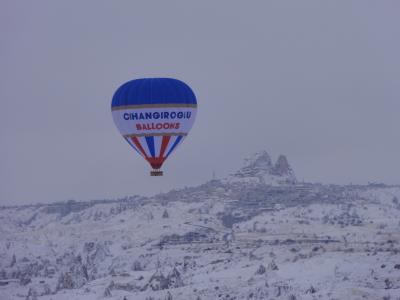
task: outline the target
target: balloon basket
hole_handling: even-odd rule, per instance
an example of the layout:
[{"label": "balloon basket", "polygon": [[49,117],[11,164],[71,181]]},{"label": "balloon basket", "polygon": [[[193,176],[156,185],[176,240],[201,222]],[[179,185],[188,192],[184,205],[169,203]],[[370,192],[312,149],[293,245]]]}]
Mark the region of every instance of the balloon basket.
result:
[{"label": "balloon basket", "polygon": [[163,176],[163,171],[159,170],[152,170],[151,172],[150,170],[150,175],[153,176]]}]

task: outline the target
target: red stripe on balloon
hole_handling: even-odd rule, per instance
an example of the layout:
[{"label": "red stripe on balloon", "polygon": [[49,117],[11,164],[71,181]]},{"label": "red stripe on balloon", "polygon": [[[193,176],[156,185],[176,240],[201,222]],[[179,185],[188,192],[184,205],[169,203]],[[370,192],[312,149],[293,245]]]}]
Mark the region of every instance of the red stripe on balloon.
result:
[{"label": "red stripe on balloon", "polygon": [[147,155],[145,151],[139,141],[137,137],[133,136],[134,137],[131,137],[132,142],[133,142],[143,155],[146,159],[148,159]]},{"label": "red stripe on balloon", "polygon": [[164,157],[164,154],[170,140],[170,137],[172,136],[163,136],[162,141],[160,152],[160,153],[159,157],[162,158]]}]

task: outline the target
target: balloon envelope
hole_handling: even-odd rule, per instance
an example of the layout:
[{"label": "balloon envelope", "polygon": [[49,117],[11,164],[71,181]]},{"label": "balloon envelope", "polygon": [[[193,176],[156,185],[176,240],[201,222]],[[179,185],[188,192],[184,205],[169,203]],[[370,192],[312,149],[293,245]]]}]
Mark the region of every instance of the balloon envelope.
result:
[{"label": "balloon envelope", "polygon": [[192,127],[196,116],[197,104],[196,98],[193,92],[189,86],[183,82],[176,79],[168,78],[147,78],[133,80],[126,83],[119,87],[113,96],[111,108],[114,121],[121,134],[137,153],[146,159],[154,169],[158,170],[169,156],[185,138]]}]

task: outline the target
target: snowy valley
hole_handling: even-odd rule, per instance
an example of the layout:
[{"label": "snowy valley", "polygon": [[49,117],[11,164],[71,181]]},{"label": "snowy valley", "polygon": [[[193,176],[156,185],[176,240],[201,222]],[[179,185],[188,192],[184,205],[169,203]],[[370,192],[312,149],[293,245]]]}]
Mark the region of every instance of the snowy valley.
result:
[{"label": "snowy valley", "polygon": [[285,156],[280,156],[274,165],[267,152],[263,151],[247,159],[243,168],[227,178],[209,181],[199,186],[172,191],[152,197],[133,196],[122,199],[81,202],[76,201],[0,208],[0,300],[21,299],[25,300],[136,299],[140,300],[273,299],[295,300],[318,299],[400,299],[400,187],[378,184],[341,186],[298,182]]}]

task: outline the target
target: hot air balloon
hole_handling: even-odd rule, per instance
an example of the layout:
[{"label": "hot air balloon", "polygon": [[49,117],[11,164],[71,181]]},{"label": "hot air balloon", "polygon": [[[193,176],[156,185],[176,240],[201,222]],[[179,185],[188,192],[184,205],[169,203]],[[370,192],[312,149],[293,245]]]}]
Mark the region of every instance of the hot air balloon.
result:
[{"label": "hot air balloon", "polygon": [[153,169],[149,174],[153,176],[162,176],[163,172],[160,169],[164,162],[171,154],[183,141],[188,134],[194,122],[196,116],[197,104],[196,98],[193,92],[189,86],[180,80],[169,78],[145,78],[128,81],[117,89],[112,99],[111,109],[114,122],[124,139],[131,145],[133,149],[149,163]]}]

